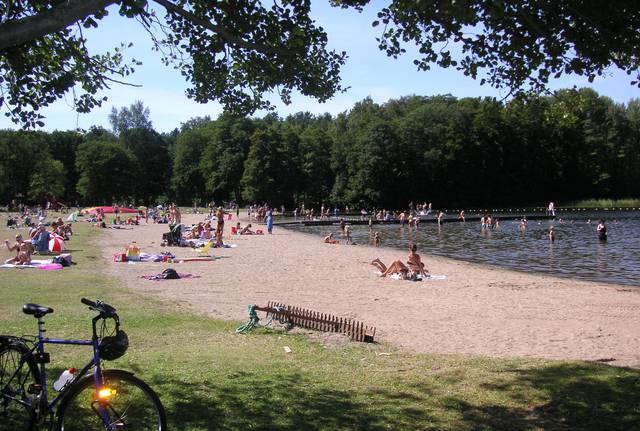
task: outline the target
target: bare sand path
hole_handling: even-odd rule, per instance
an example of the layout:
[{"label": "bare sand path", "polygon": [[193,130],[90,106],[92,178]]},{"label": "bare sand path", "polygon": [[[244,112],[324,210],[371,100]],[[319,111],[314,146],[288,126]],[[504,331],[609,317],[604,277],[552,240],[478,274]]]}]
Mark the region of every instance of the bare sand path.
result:
[{"label": "bare sand path", "polygon": [[[498,357],[535,357],[557,359],[605,360],[615,365],[640,367],[640,289],[522,273],[429,256],[425,250],[419,251],[431,273],[447,275],[447,279],[418,282],[384,279],[376,276],[369,262],[376,256],[386,263],[396,259],[405,259],[407,252],[366,246],[331,245],[322,243],[321,238],[276,227],[273,235],[253,236],[225,236],[225,242],[237,244],[238,248],[212,249],[213,255],[225,257],[212,262],[190,262],[171,265],[179,271],[196,274],[201,278],[159,282],[140,279],[142,274],[157,274],[169,266],[162,263],[142,263],[134,265],[113,262],[112,255],[134,240],[148,253],[160,252],[161,233],[167,230],[167,225],[149,225],[136,226],[133,230],[109,230],[103,244],[109,272],[123,280],[127,286],[163,298],[185,302],[193,309],[218,318],[246,321],[246,304],[265,305],[270,300],[360,320],[377,328],[377,339],[415,352],[468,354]],[[173,247],[169,250],[181,257],[196,257],[197,253],[189,248]],[[186,215],[183,222],[190,223],[200,220],[202,216]],[[227,222],[225,227],[228,232],[231,223]]]}]

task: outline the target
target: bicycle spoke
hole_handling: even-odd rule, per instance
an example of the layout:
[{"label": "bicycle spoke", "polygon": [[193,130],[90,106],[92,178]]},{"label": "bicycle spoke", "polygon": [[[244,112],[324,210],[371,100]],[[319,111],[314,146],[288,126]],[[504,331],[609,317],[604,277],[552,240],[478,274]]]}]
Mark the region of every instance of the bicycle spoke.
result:
[{"label": "bicycle spoke", "polygon": [[27,392],[28,385],[35,381],[33,365],[25,362],[19,371],[18,368],[24,350],[14,345],[4,345],[0,351],[0,387],[2,399],[2,408],[0,411],[0,430],[21,430],[30,429],[33,421],[34,412],[31,406],[31,400]]},{"label": "bicycle spoke", "polygon": [[61,408],[59,421],[60,429],[65,431],[110,429],[125,430],[164,430],[164,414],[161,404],[151,389],[138,379],[129,374],[115,371],[113,376],[105,378],[104,387],[112,391],[101,400],[96,400],[96,392],[92,380],[87,380],[70,396],[71,397]]}]

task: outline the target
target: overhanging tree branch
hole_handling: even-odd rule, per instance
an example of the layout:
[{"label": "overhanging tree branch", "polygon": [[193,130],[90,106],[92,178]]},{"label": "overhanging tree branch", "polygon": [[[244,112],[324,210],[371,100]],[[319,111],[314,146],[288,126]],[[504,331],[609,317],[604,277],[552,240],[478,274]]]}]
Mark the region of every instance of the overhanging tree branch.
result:
[{"label": "overhanging tree branch", "polygon": [[117,0],[67,0],[52,8],[43,12],[15,21],[10,21],[0,25],[0,50],[24,44],[30,41],[41,37],[64,29],[79,20],[87,17],[117,2]]},{"label": "overhanging tree branch", "polygon": [[167,11],[175,13],[180,16],[197,25],[205,28],[217,34],[228,43],[243,48],[251,50],[256,50],[265,53],[284,55],[297,55],[301,50],[281,48],[255,43],[248,42],[233,34],[228,30],[220,26],[213,24],[209,21],[202,19],[167,0],[152,0],[164,7]]}]

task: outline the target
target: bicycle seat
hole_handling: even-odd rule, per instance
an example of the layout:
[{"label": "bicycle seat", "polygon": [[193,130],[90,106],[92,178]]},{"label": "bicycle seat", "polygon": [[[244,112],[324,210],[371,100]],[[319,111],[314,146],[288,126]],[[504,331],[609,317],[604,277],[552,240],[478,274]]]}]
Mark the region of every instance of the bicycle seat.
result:
[{"label": "bicycle seat", "polygon": [[49,307],[44,307],[37,304],[30,303],[23,305],[22,309],[24,313],[28,315],[32,315],[37,318],[42,317],[47,314],[53,313],[53,309]]}]

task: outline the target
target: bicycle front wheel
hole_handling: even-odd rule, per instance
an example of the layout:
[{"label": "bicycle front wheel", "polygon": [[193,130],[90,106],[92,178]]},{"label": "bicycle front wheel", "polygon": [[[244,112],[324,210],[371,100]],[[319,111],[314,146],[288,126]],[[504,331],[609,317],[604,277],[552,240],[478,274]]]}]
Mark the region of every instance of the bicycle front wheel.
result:
[{"label": "bicycle front wheel", "polygon": [[93,376],[86,377],[70,388],[69,394],[63,399],[57,413],[58,417],[57,429],[63,431],[123,430],[158,431],[166,431],[166,418],[163,406],[154,391],[144,382],[129,372],[118,370],[108,370],[103,372],[102,385],[96,392]]}]

